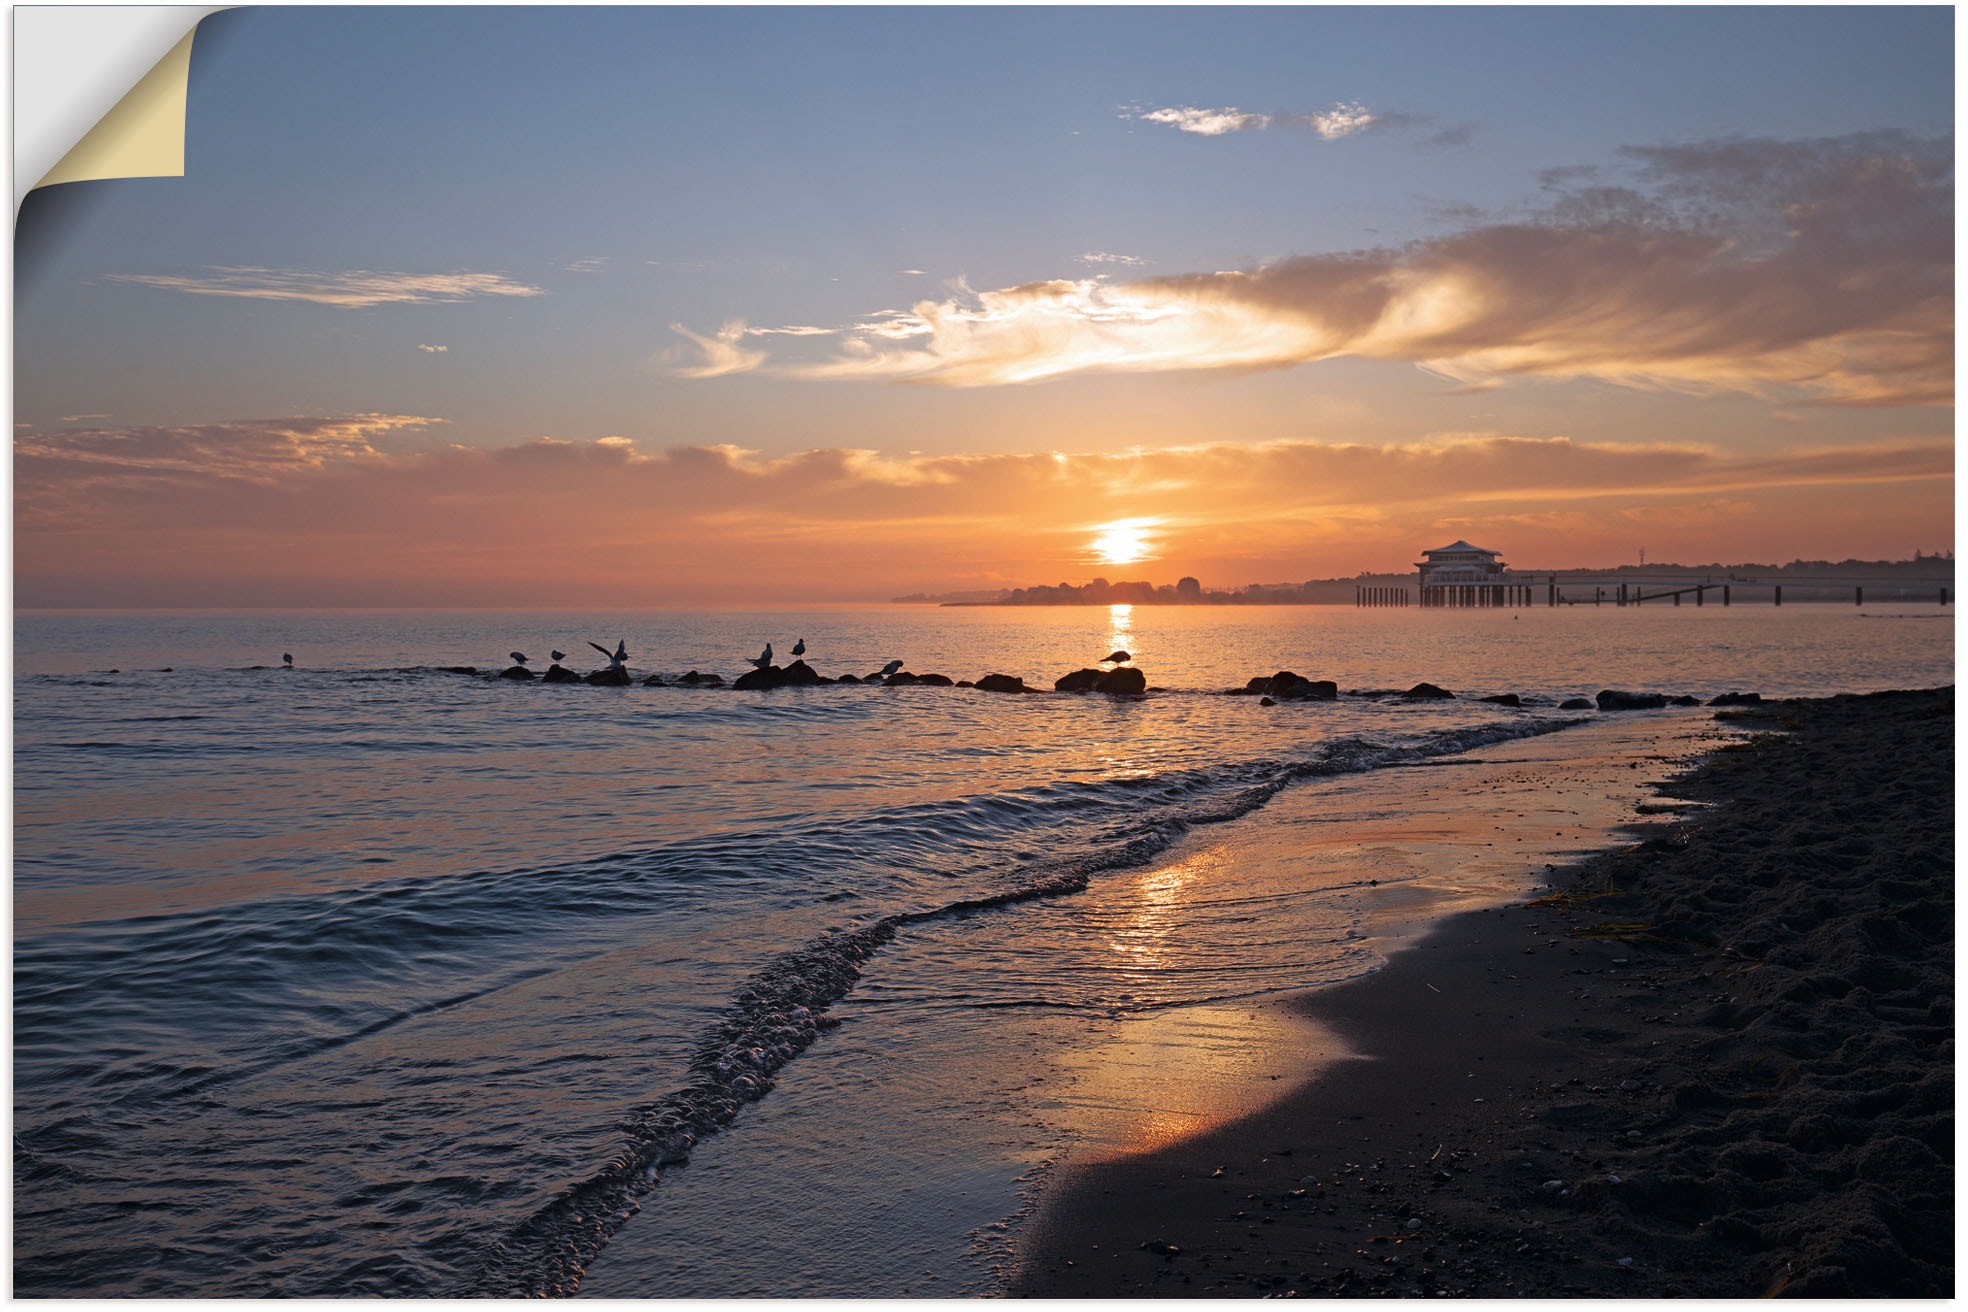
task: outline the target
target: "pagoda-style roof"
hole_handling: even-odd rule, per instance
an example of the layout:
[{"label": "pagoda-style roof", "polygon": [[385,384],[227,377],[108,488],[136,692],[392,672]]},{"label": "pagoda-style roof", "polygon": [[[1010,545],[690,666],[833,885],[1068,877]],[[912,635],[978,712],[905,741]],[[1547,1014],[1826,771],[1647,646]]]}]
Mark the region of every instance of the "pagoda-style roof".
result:
[{"label": "pagoda-style roof", "polygon": [[1499,554],[1495,551],[1474,546],[1465,540],[1459,540],[1442,548],[1425,550],[1423,554],[1431,556],[1450,553],[1463,552],[1476,553],[1493,557]]}]

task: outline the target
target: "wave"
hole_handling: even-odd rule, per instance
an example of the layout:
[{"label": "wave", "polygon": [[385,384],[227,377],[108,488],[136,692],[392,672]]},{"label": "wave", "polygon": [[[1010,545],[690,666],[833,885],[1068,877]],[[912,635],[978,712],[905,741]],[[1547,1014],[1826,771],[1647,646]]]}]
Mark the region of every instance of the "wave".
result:
[{"label": "wave", "polygon": [[[1331,741],[1315,759],[1297,762],[1253,761],[1159,778],[1117,780],[1087,787],[1148,794],[1163,804],[1097,853],[1024,868],[1022,883],[994,894],[952,900],[931,909],[892,913],[858,929],[826,933],[768,962],[736,992],[727,1011],[696,1043],[686,1086],[632,1111],[621,1125],[626,1139],[592,1176],[558,1193],[483,1254],[457,1292],[467,1296],[557,1296],[574,1294],[587,1267],[661,1179],[663,1169],[687,1163],[694,1145],[733,1122],[746,1106],[769,1093],[776,1073],[833,1025],[826,1011],[854,988],[870,959],[907,927],[935,920],[996,910],[1083,891],[1101,873],[1135,867],[1151,860],[1196,826],[1221,823],[1246,815],[1294,783],[1452,755],[1487,744],[1542,735],[1583,722],[1544,719],[1439,732],[1416,744],[1389,747],[1358,739]],[[1211,775],[1220,790],[1200,797],[1198,775]],[[1012,798],[975,800],[971,805],[1014,806]]]}]

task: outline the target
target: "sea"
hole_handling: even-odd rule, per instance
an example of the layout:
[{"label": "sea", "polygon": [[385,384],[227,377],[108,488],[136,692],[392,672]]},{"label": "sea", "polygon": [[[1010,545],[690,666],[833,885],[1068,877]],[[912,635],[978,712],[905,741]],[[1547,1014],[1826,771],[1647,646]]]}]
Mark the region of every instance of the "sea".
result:
[{"label": "sea", "polygon": [[[13,641],[14,1292],[21,1296],[988,1295],[1004,1291],[1033,1211],[1073,1164],[1166,1141],[1275,1096],[1331,1046],[1280,1001],[1365,972],[1447,910],[1527,895],[1554,864],[1611,841],[1650,812],[1651,784],[1740,730],[1704,707],[1603,714],[1559,705],[1603,689],[1806,696],[1952,683],[1951,612],[1913,604],[1503,609],[858,606],[685,612],[18,612]],[[798,639],[820,673],[1015,674],[1043,693],[845,683],[757,692],[675,683],[688,670],[735,678],[769,640],[782,660]],[[550,685],[497,678],[515,650],[586,672],[620,641],[643,686]],[[1053,693],[1052,680],[1122,649],[1148,678],[1142,697]],[[1225,691],[1283,669],[1344,689],[1337,701],[1276,703]],[[1425,682],[1454,691],[1446,701],[1355,695]]]}]

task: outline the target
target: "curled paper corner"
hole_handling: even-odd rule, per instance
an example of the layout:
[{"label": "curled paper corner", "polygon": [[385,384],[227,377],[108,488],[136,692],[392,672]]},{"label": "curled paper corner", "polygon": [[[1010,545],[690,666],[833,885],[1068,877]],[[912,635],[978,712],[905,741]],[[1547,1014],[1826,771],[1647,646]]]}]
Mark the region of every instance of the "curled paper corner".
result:
[{"label": "curled paper corner", "polygon": [[[38,140],[27,140],[27,129],[40,107],[26,102],[32,88],[16,83],[16,168],[31,178],[35,155],[44,160],[89,119],[74,120],[77,113],[93,114],[87,98],[92,93],[97,107],[117,90],[117,78],[127,78],[135,68],[149,67],[30,187],[19,187],[16,205],[33,189],[68,182],[127,177],[171,177],[184,175],[186,118],[191,51],[198,24],[218,7],[179,8],[105,7],[95,12],[97,26],[47,32],[51,54],[70,74],[68,89],[79,83],[87,90],[81,100],[69,89],[70,103],[42,115]],[[16,59],[22,59],[21,40],[25,35],[16,9]],[[160,59],[150,62],[155,49],[181,31]],[[126,15],[129,23],[105,30],[103,21]]]}]

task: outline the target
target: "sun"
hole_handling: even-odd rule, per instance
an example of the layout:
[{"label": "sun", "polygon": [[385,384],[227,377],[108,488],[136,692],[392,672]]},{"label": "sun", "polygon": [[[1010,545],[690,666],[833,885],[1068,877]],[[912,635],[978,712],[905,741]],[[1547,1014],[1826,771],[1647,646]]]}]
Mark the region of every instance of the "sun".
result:
[{"label": "sun", "polygon": [[1096,535],[1089,546],[1097,562],[1112,565],[1127,565],[1149,558],[1153,541],[1149,531],[1156,521],[1148,519],[1128,519],[1114,521],[1097,527]]}]

